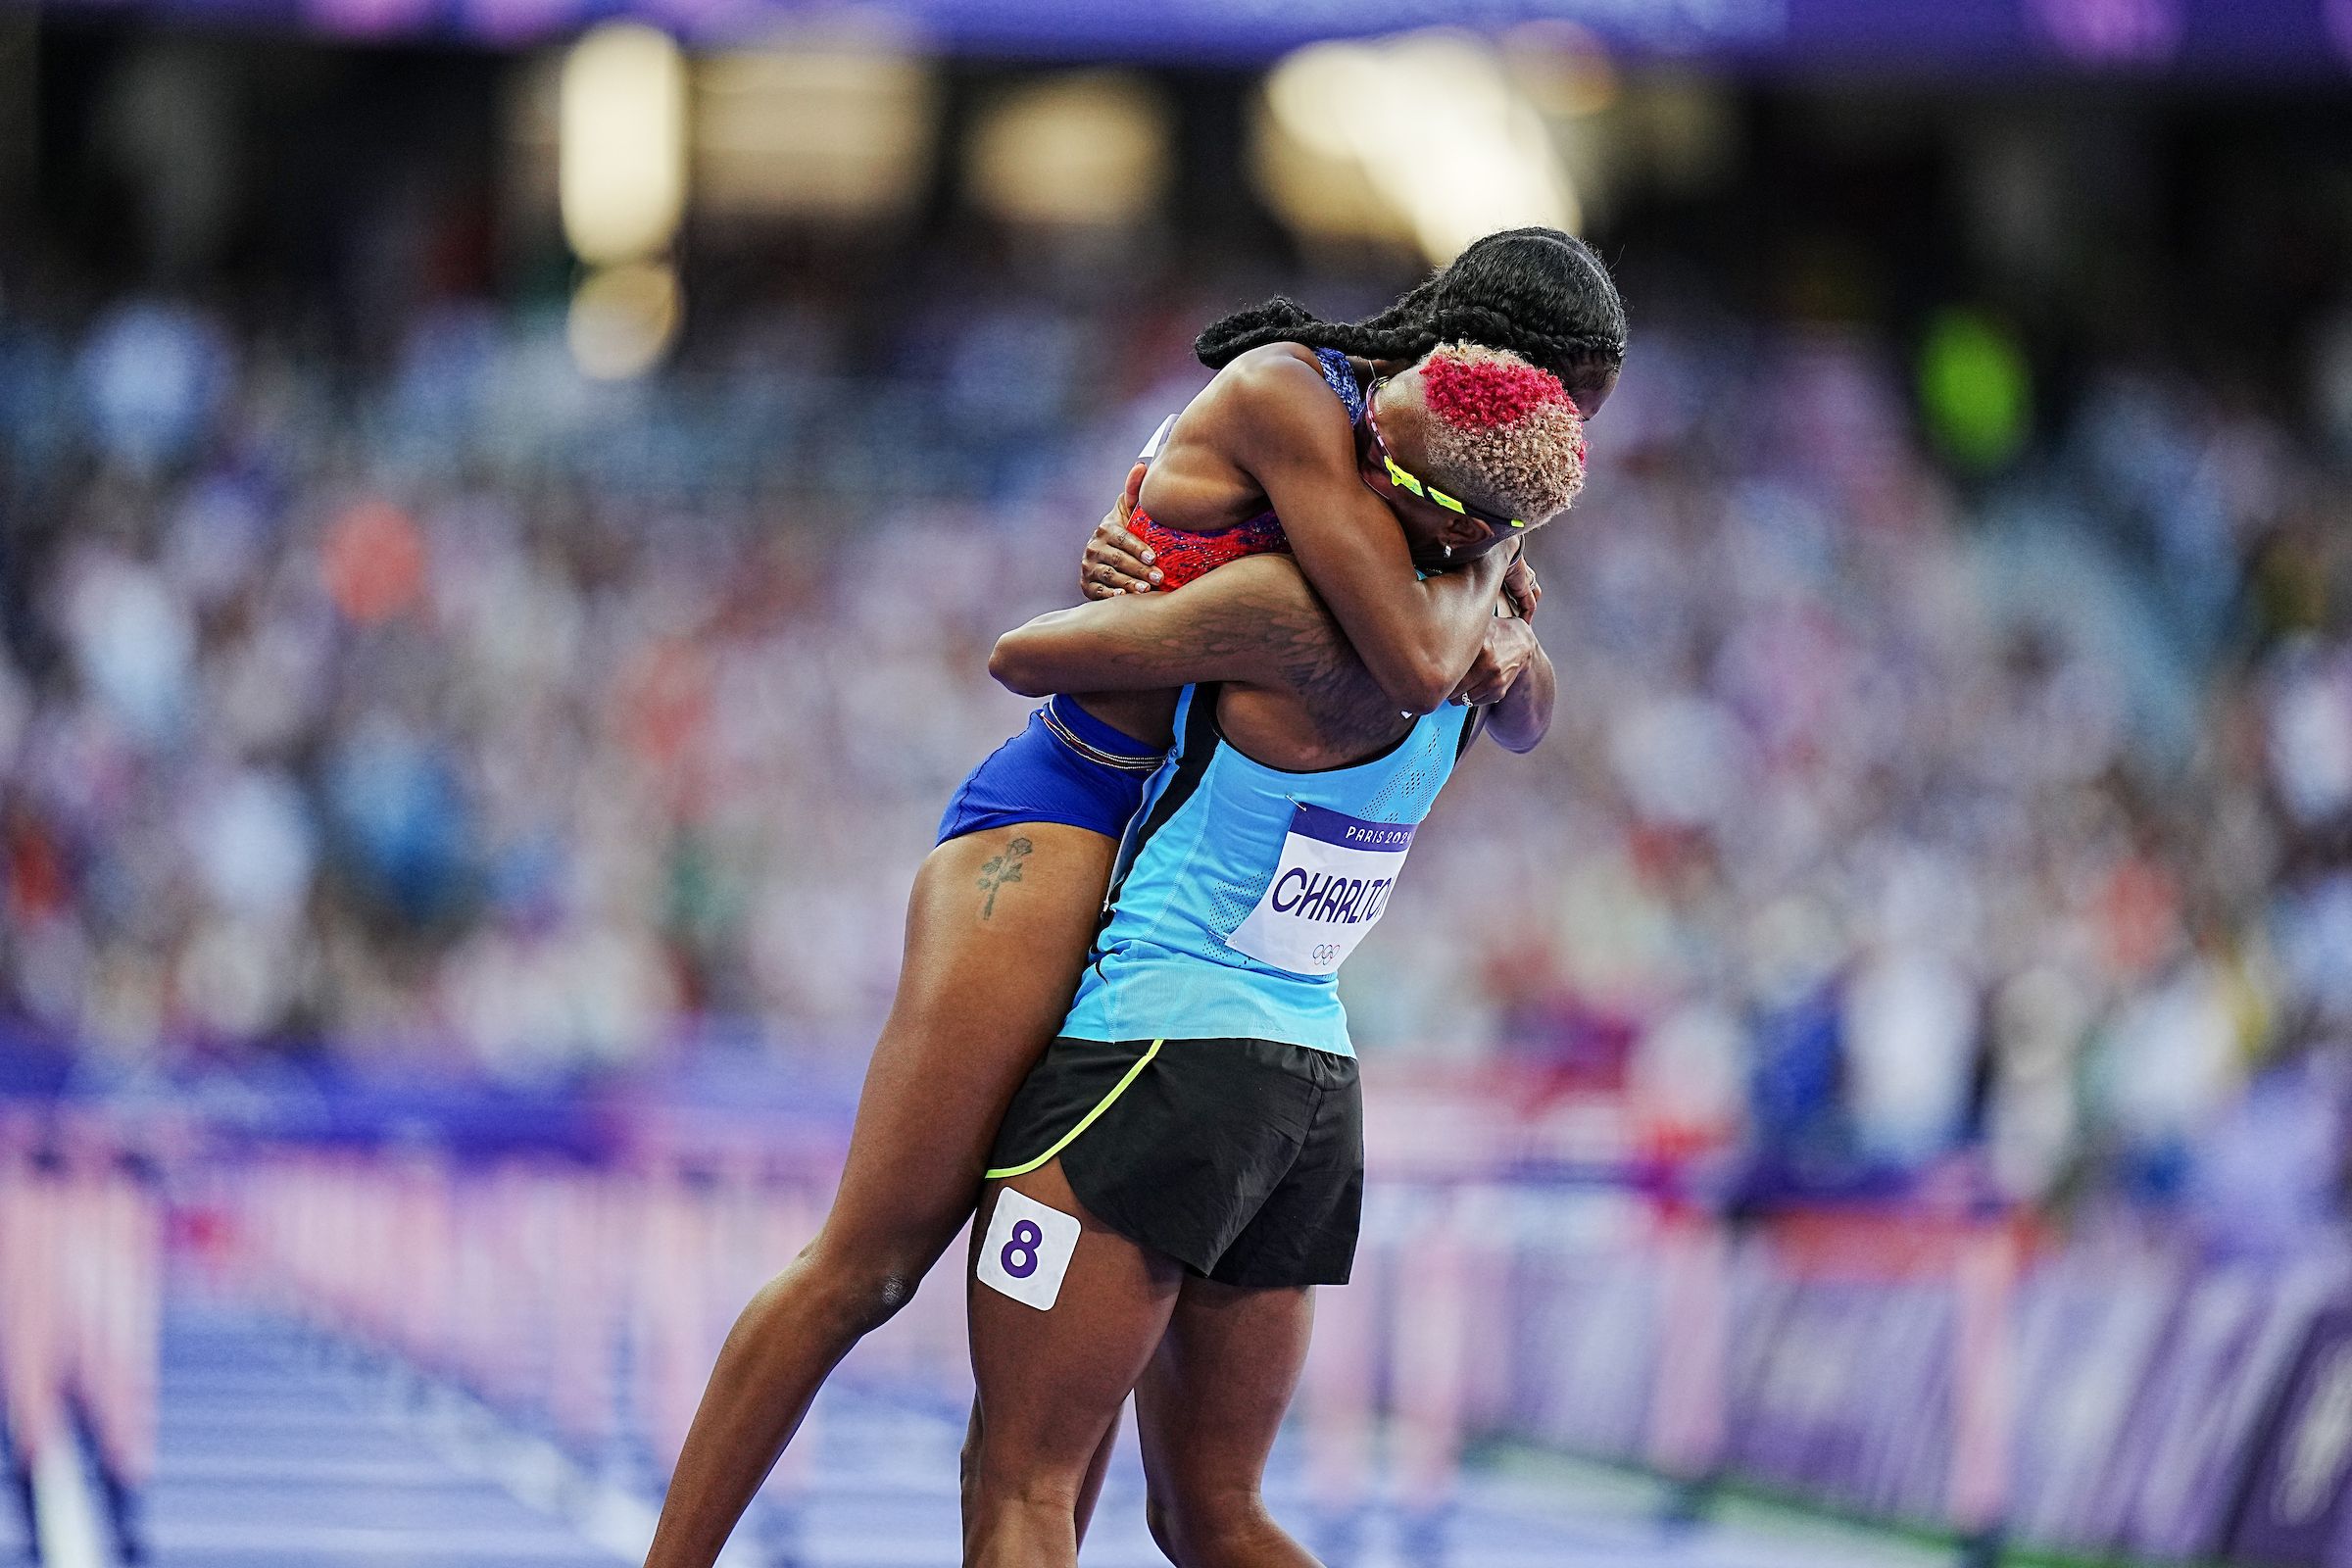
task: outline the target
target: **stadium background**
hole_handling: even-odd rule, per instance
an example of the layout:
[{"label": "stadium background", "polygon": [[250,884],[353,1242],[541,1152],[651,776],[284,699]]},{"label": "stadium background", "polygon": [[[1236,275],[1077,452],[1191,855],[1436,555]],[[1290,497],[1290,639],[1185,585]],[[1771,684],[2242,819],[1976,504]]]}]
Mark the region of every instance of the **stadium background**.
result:
[{"label": "stadium background", "polygon": [[[1375,1190],[1364,1280],[1330,1297],[1277,1500],[1336,1562],[1886,1563],[1968,1552],[2291,1565],[2352,1562],[2352,1277],[2343,1243],[2352,1024],[2352,9],[2332,0],[1762,0],[1444,6],[650,4],[517,0],[150,0],[44,8],[9,0],[0,16],[0,1386],[18,1500],[0,1498],[0,1558],[250,1565],[629,1561],[726,1319],[815,1223],[896,963],[903,896],[948,789],[1023,712],[982,669],[996,633],[1074,595],[1078,548],[1144,436],[1204,379],[1188,340],[1214,313],[1280,288],[1332,315],[1372,309],[1486,228],[1542,220],[1586,233],[1618,271],[1635,334],[1575,517],[1536,541],[1561,720],[1534,757],[1474,756],[1345,989],[1371,1072]],[[957,1292],[943,1278],[854,1360],[747,1529],[743,1561],[946,1563],[963,1379]],[[1149,1561],[1132,1469],[1119,1472],[1094,1561]]]}]

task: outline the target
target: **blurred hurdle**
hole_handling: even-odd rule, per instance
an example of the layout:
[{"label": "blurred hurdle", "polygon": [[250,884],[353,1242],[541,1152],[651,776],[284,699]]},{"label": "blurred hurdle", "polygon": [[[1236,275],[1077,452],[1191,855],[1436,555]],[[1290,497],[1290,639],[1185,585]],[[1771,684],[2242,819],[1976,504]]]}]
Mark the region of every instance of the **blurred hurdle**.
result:
[{"label": "blurred hurdle", "polygon": [[1412,1561],[1438,1562],[1465,1453],[1497,1440],[1567,1451],[1659,1478],[1666,1523],[1696,1519],[1721,1482],[1737,1478],[1787,1495],[1944,1530],[1988,1552],[2005,1534],[2017,1462],[2019,1286],[2026,1245],[2006,1224],[1904,1225],[1899,1240],[1853,1221],[1737,1234],[1720,1220],[1592,1177],[1556,1184],[1425,1183],[1386,1186],[1375,1200],[1354,1287],[1323,1294],[1302,1404],[1326,1550],[1344,1559],[1379,1510],[1394,1510]]},{"label": "blurred hurdle", "polygon": [[727,1322],[759,1282],[814,1232],[805,1192],[690,1180],[676,1172],[615,1172],[526,1160],[471,1169],[421,1151],[383,1159],[348,1153],[270,1155],[213,1178],[208,1197],[225,1222],[208,1270],[213,1286],[270,1305],[315,1332],[461,1388],[494,1408],[545,1430],[585,1461],[613,1463],[615,1444],[640,1444],[644,1462],[668,1468]]},{"label": "blurred hurdle", "polygon": [[1351,1556],[1375,1516],[1390,1511],[1412,1561],[1440,1562],[1465,1455],[1493,1443],[1533,1444],[1646,1474],[1663,1482],[1666,1523],[1695,1520],[1729,1479],[1854,1513],[1944,1531],[1981,1557],[1996,1550],[2012,1520],[2018,1467],[2020,1294],[2036,1242],[2002,1215],[1810,1212],[1737,1228],[1637,1156],[1618,1121],[1572,1102],[1546,1122],[1473,1085],[1451,1094],[1422,1089],[1373,1097],[1373,1175],[1354,1285],[1321,1294],[1315,1342],[1299,1402],[1324,1549],[1336,1562]]},{"label": "blurred hurdle", "polygon": [[[2283,1271],[2080,1242],[2060,1250],[2001,1217],[1906,1209],[1787,1212],[1735,1228],[1587,1128],[1512,1126],[1477,1106],[1394,1093],[1378,1128],[1355,1284],[1319,1293],[1317,1330],[1278,1480],[1330,1560],[1446,1561],[1473,1462],[1499,1443],[1584,1456],[1672,1483],[1664,1520],[1706,1511],[1725,1481],[1863,1518],[1918,1524],[1989,1549],[2006,1532],[2036,1544],[2218,1556],[2233,1523],[2233,1463],[2274,1446],[2275,1397],[2314,1321],[2345,1297],[2346,1270],[2324,1259]],[[37,1528],[64,1568],[114,1560],[141,1526],[138,1492],[157,1472],[159,1324],[167,1292],[285,1355],[400,1396],[429,1439],[452,1408],[562,1462],[562,1484],[516,1483],[618,1555],[645,1529],[732,1316],[814,1233],[827,1192],[821,1161],[734,1147],[695,1159],[650,1144],[599,1162],[530,1152],[477,1159],[437,1148],[190,1140],[149,1174],[101,1118],[0,1122],[0,1396],[13,1529]],[[854,1352],[838,1374],[864,1426],[827,1460],[832,1501],[880,1409],[957,1426],[970,1390],[958,1248],[899,1318]],[[813,1470],[827,1443],[823,1407],[757,1504],[745,1562],[783,1554],[821,1497]],[[226,1395],[208,1393],[199,1424],[213,1433]]]},{"label": "blurred hurdle", "polygon": [[52,1568],[81,1568],[139,1551],[135,1500],[155,1468],[158,1351],[163,1287],[163,1210],[153,1182],[126,1166],[110,1136],[78,1123],[0,1117],[0,1432],[19,1519]]},{"label": "blurred hurdle", "polygon": [[[423,1386],[450,1390],[564,1454],[582,1485],[567,1505],[584,1515],[617,1498],[656,1499],[670,1473],[725,1333],[751,1295],[815,1235],[823,1191],[801,1175],[741,1161],[713,1170],[653,1160],[611,1170],[530,1158],[475,1166],[424,1151],[388,1155],[282,1151],[213,1170],[201,1182],[211,1245],[201,1266],[207,1292],[282,1316],[317,1343],[408,1371]],[[845,1360],[839,1378],[957,1412],[970,1390],[956,1250],[907,1309]],[[762,1493],[746,1535],[770,1541],[791,1536],[820,1434],[821,1404]],[[651,1508],[639,1507],[627,1529],[651,1529]]]}]

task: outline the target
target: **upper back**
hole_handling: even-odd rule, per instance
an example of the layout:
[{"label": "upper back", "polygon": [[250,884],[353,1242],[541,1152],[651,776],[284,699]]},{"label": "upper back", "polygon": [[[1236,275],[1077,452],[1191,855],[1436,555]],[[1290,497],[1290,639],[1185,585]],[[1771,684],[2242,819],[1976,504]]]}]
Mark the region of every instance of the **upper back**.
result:
[{"label": "upper back", "polygon": [[1463,747],[1469,714],[1450,705],[1408,723],[1387,748],[1347,766],[1298,770],[1273,766],[1241,753],[1226,735],[1216,689],[1195,687],[1179,701],[1177,746],[1154,778],[1123,847],[1108,915],[1063,1032],[1091,1039],[1243,1038],[1281,1041],[1344,1054],[1351,1050],[1335,983],[1338,968],[1384,912],[1414,835]]},{"label": "upper back", "polygon": [[1206,634],[1245,637],[1266,652],[1275,664],[1264,684],[1226,684],[1215,699],[1217,722],[1224,737],[1248,756],[1272,767],[1304,771],[1350,766],[1393,742],[1411,724],[1369,672],[1333,615],[1312,591],[1296,562],[1284,555],[1262,555],[1233,563],[1188,588],[1187,608]]}]

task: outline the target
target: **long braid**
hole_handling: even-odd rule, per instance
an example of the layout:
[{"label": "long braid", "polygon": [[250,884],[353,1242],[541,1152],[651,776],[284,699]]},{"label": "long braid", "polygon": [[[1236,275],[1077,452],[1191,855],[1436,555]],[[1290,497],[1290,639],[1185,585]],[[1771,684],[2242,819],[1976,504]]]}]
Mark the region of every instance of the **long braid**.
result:
[{"label": "long braid", "polygon": [[1467,341],[1520,356],[1574,384],[1583,372],[1616,368],[1625,352],[1625,316],[1616,288],[1596,255],[1572,235],[1535,226],[1485,235],[1450,264],[1382,311],[1359,321],[1327,321],[1294,300],[1281,296],[1222,318],[1201,332],[1194,345],[1200,361],[1215,369],[1255,347],[1292,341],[1376,360],[1417,360],[1445,341]]}]

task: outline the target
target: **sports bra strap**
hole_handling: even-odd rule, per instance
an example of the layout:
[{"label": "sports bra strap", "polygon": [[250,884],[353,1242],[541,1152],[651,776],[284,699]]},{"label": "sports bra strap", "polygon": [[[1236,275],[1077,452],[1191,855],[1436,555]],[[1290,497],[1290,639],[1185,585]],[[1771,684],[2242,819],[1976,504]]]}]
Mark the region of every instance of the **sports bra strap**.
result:
[{"label": "sports bra strap", "polygon": [[1347,408],[1351,424],[1363,418],[1364,396],[1348,356],[1342,351],[1332,348],[1319,348],[1315,354],[1325,380]]}]

